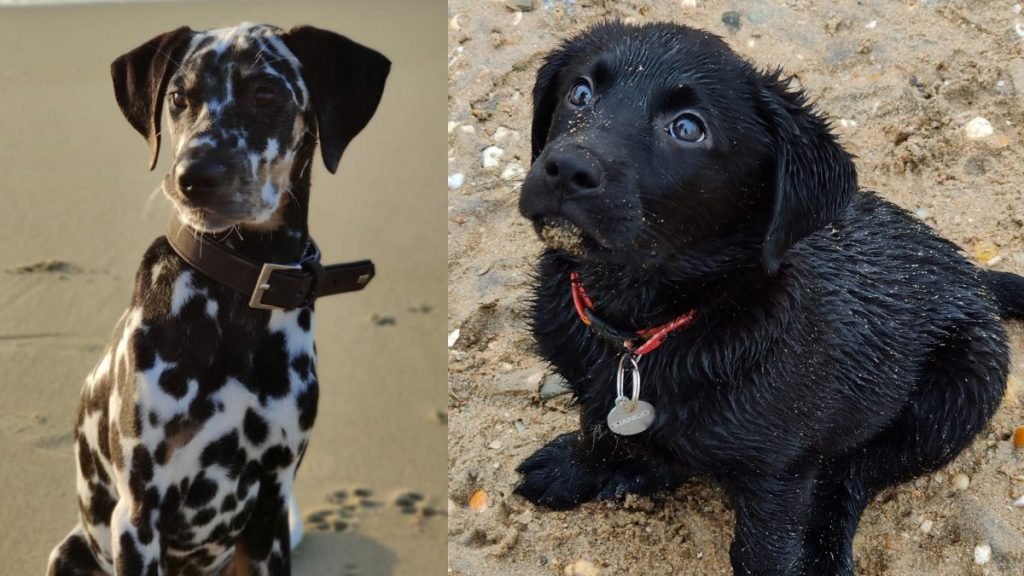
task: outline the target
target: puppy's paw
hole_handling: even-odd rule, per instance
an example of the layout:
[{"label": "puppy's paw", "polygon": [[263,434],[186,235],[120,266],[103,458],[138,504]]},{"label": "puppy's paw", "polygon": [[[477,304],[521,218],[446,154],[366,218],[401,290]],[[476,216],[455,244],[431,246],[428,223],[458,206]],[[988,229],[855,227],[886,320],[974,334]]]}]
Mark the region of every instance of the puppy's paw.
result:
[{"label": "puppy's paw", "polygon": [[598,496],[608,478],[608,473],[586,465],[574,454],[575,446],[574,436],[579,433],[567,433],[560,436],[536,452],[519,465],[516,470],[523,475],[523,480],[515,489],[516,493],[536,504],[559,510],[569,509]]}]

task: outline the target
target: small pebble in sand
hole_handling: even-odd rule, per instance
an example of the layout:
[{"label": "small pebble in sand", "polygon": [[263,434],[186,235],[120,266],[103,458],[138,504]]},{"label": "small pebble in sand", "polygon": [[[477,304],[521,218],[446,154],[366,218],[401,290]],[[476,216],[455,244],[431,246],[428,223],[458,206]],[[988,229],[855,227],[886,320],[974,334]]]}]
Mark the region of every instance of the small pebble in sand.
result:
[{"label": "small pebble in sand", "polygon": [[502,445],[500,441],[493,441],[487,445],[489,448],[495,450],[502,448]]},{"label": "small pebble in sand", "polygon": [[868,22],[865,26],[866,29],[872,29],[876,28],[878,23],[877,20],[873,20]]},{"label": "small pebble in sand", "polygon": [[933,520],[927,519],[922,522],[920,526],[920,530],[926,535],[930,533],[933,527]]},{"label": "small pebble in sand", "polygon": [[494,141],[500,144],[510,140],[515,140],[519,138],[519,134],[517,131],[509,129],[503,126],[499,126],[495,131],[493,137]]},{"label": "small pebble in sand", "polygon": [[727,11],[722,14],[721,20],[729,32],[735,34],[741,29],[741,17],[738,11]]},{"label": "small pebble in sand", "polygon": [[460,188],[464,183],[465,179],[465,175],[462,173],[455,173],[447,176],[447,185],[450,190],[456,190]]},{"label": "small pebble in sand", "polygon": [[469,503],[470,509],[474,512],[483,512],[490,506],[489,497],[486,491],[482,490],[477,490],[471,497]]},{"label": "small pebble in sand", "polygon": [[974,548],[974,561],[976,564],[983,565],[989,562],[991,558],[992,550],[990,545],[986,543],[978,545]]},{"label": "small pebble in sand", "polygon": [[930,212],[927,208],[920,208],[915,211],[915,215],[920,219],[925,219],[929,216]]},{"label": "small pebble in sand", "polygon": [[587,560],[578,560],[567,565],[562,573],[566,576],[600,576],[600,569],[592,562]]},{"label": "small pebble in sand", "polygon": [[525,169],[519,163],[508,163],[500,174],[500,178],[505,181],[517,180],[524,177],[526,173]]},{"label": "small pebble in sand", "polygon": [[963,491],[967,489],[970,483],[970,479],[967,475],[962,473],[958,473],[952,477],[951,482],[955,490],[959,491]]},{"label": "small pebble in sand", "polygon": [[524,381],[527,387],[532,388],[539,386],[545,375],[545,372],[542,370],[529,375]]},{"label": "small pebble in sand", "polygon": [[541,400],[547,400],[565,394],[572,392],[567,382],[564,378],[557,374],[551,374],[545,378],[538,392]]},{"label": "small pebble in sand", "polygon": [[1013,444],[1015,448],[1024,448],[1024,426],[1018,426],[1014,431],[1012,437]]},{"label": "small pebble in sand", "polygon": [[985,263],[989,261],[993,258],[999,255],[999,246],[992,241],[987,239],[975,239],[969,243],[969,252],[974,259],[980,263]]},{"label": "small pebble in sand", "polygon": [[1024,496],[1022,496],[1018,498],[1011,504],[1015,507],[1019,509],[1024,509]]},{"label": "small pebble in sand", "polygon": [[494,168],[498,167],[501,158],[504,153],[504,149],[492,145],[484,149],[482,153],[482,166],[485,168]]},{"label": "small pebble in sand", "polygon": [[448,348],[452,348],[458,340],[460,336],[460,331],[461,330],[457,329],[448,334],[447,344]]},{"label": "small pebble in sand", "polygon": [[994,130],[990,122],[986,119],[979,116],[968,122],[965,127],[965,132],[968,139],[979,139],[987,137],[993,134]]}]

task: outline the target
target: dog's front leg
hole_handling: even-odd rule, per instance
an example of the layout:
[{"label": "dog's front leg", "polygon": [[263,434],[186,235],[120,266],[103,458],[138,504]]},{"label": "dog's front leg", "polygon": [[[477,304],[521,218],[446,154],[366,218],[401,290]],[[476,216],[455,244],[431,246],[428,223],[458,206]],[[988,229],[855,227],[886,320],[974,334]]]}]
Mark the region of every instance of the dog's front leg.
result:
[{"label": "dog's front leg", "polygon": [[615,499],[629,493],[646,494],[673,489],[686,479],[686,475],[666,458],[660,456],[658,450],[642,437],[629,438],[612,434],[606,427],[595,425],[582,430],[560,435],[521,463],[516,470],[524,476],[515,492],[535,503],[556,509],[568,509],[593,499]]},{"label": "dog's front leg", "polygon": [[800,576],[805,573],[802,564],[804,542],[812,504],[814,484],[813,477],[794,476],[790,477],[768,477],[731,479],[725,483],[725,487],[732,497],[736,520],[733,540],[730,551],[731,562],[735,576]]},{"label": "dog's front leg", "polygon": [[288,516],[291,493],[295,467],[292,466],[275,474],[265,474],[260,481],[260,488],[253,511],[236,544],[233,571],[227,570],[226,574],[260,576],[290,576],[290,538]]},{"label": "dog's front leg", "polygon": [[[145,496],[149,490],[129,490],[127,494],[122,494],[111,515],[112,551],[116,576],[160,576],[166,574],[161,554],[160,534],[155,525],[155,503],[153,499]],[[141,478],[136,477],[129,479],[129,484],[141,482]],[[131,492],[141,492],[142,498],[135,498]]]}]

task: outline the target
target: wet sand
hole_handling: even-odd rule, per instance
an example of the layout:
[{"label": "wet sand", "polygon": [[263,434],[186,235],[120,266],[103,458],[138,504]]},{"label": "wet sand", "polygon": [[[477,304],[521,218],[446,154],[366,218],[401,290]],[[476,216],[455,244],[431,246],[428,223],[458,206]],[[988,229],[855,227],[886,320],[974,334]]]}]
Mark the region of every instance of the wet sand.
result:
[{"label": "wet sand", "polygon": [[[765,67],[780,65],[796,78],[831,118],[844,146],[856,155],[861,184],[902,205],[959,245],[980,265],[1024,274],[1024,193],[1020,182],[1024,157],[1024,22],[1019,3],[998,1],[768,0],[699,0],[598,2],[537,0],[535,10],[519,14],[502,3],[453,0],[449,4],[448,175],[455,189],[449,192],[449,333],[459,332],[449,351],[451,433],[449,439],[449,561],[453,574],[565,575],[731,574],[727,555],[733,514],[721,491],[699,480],[658,498],[629,498],[626,503],[589,503],[572,512],[547,512],[512,494],[518,463],[560,433],[577,428],[579,412],[562,396],[543,400],[537,392],[551,371],[533,354],[524,318],[530,271],[541,246],[530,225],[517,214],[518,187],[530,158],[530,92],[540,59],[567,35],[609,17],[634,21],[671,20],[703,28],[723,36],[734,49]],[[1019,322],[1010,327],[1014,369],[1002,409],[969,449],[944,469],[882,494],[865,512],[854,548],[859,576],[911,576],[1014,575],[1024,574],[1024,512],[1010,504],[1024,493],[1024,459],[1009,438],[1024,421],[1018,389],[1022,378],[1022,328]],[[967,131],[982,116],[992,127],[992,134],[972,140]],[[993,550],[987,564],[975,564],[974,548],[987,545]],[[471,510],[470,499],[482,491],[490,497],[487,509]],[[484,167],[481,152],[490,147],[488,158],[499,157],[492,167]]]},{"label": "wet sand", "polygon": [[[309,528],[294,558],[295,574],[357,576],[443,572],[444,566],[445,495],[444,456],[446,444],[444,318],[446,275],[441,173],[443,84],[442,11],[419,2],[302,2],[152,3],[0,9],[0,336],[0,556],[4,575],[41,574],[49,553],[77,521],[71,429],[80,385],[108,341],[115,322],[127,304],[135,269],[144,250],[162,232],[170,211],[162,196],[151,197],[168,165],[166,149],[155,172],[146,171],[146,142],[125,122],[113,99],[108,66],[114,58],[159,33],[184,24],[200,29],[253,21],[281,25],[310,24],[340,32],[383,52],[394,62],[383,100],[369,127],[350,145],[335,177],[317,163],[313,178],[310,227],[328,262],[373,258],[379,275],[365,291],[321,300],[316,307],[321,386],[320,408],[310,447],[297,478],[297,495],[304,515],[319,513],[331,522],[327,531]],[[423,497],[412,506],[396,505],[395,500],[410,492]],[[370,491],[367,496],[353,497],[356,487]]]}]

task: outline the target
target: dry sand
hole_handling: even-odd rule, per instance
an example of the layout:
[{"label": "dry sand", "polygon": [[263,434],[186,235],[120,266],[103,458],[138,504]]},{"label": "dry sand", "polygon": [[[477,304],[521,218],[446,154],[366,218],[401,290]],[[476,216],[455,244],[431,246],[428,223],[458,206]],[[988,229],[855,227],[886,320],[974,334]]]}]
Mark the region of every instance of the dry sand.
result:
[{"label": "dry sand", "polygon": [[[577,413],[564,396],[541,402],[536,390],[547,369],[532,353],[523,319],[529,269],[541,245],[516,211],[518,180],[511,175],[529,164],[530,92],[540,57],[568,33],[608,17],[643,21],[667,19],[702,27],[724,36],[736,50],[766,66],[779,64],[796,76],[831,117],[846,147],[857,156],[861,183],[915,212],[984,265],[1024,274],[1024,202],[1020,172],[1024,163],[1024,18],[1013,1],[764,0],[580,1],[538,0],[536,9],[519,15],[502,1],[452,0],[449,4],[448,174],[464,174],[465,184],[449,193],[449,332],[460,331],[449,353],[449,567],[458,575],[629,574],[728,574],[728,543],[732,528],[731,511],[718,488],[694,481],[664,498],[632,498],[624,504],[591,503],[567,514],[539,510],[511,493],[517,479],[514,466],[553,437],[576,427]],[[1024,513],[1009,504],[1024,493],[1022,457],[1009,442],[1010,432],[1024,421],[1018,390],[1024,374],[1021,326],[1011,327],[1015,369],[1003,408],[973,446],[942,471],[884,493],[866,512],[854,547],[859,575],[1021,575],[1024,571]],[[977,115],[990,121],[994,134],[969,141],[964,128]],[[496,167],[483,169],[480,152],[493,144],[504,150]],[[490,496],[490,506],[480,513],[469,510],[470,496],[481,489]],[[975,564],[974,548],[982,543],[993,548],[989,563]],[[738,31],[729,31],[722,16],[737,11]],[[970,485],[958,491],[955,478],[967,475]]]},{"label": "dry sand", "polygon": [[[161,196],[146,204],[168,164],[166,148],[156,172],[146,172],[146,143],[123,119],[114,101],[109,72],[110,60],[157,34],[185,23],[197,29],[254,21],[289,26],[304,22],[337,31],[384,52],[394,63],[376,118],[347,150],[338,176],[330,176],[318,162],[313,183],[311,228],[328,261],[374,258],[379,275],[365,291],[321,300],[316,308],[321,384],[320,412],[295,490],[306,514],[354,505],[346,531],[309,531],[294,557],[295,574],[357,576],[440,573],[444,570],[446,414],[444,388],[445,225],[441,192],[442,14],[439,4],[355,0],[343,2],[121,4],[0,10],[0,355],[0,575],[42,574],[50,551],[77,521],[71,436],[74,408],[84,376],[95,363],[127,301],[138,260],[153,238],[161,234],[170,211]],[[425,497],[415,514],[405,514],[393,499],[409,490]],[[334,490],[370,489],[369,498],[331,502]],[[19,267],[53,259],[67,264],[50,271],[18,272]]]}]

